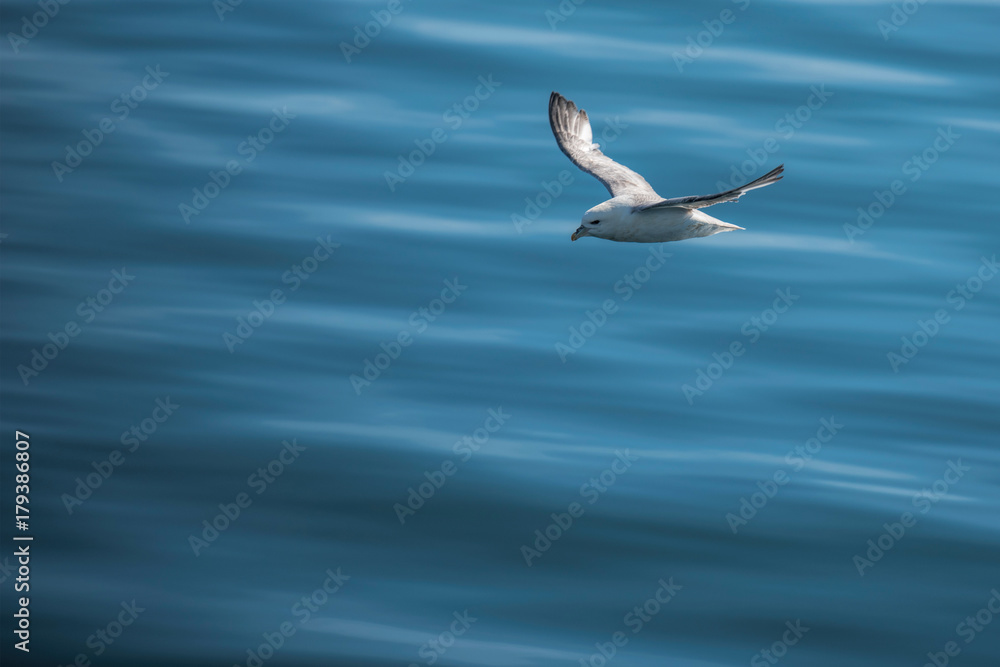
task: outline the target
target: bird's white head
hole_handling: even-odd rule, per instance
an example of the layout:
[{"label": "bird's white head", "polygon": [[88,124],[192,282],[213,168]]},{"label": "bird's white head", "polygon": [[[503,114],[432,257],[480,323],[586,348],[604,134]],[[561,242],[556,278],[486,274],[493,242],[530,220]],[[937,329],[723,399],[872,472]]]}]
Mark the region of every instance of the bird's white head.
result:
[{"label": "bird's white head", "polygon": [[615,239],[617,235],[627,223],[627,219],[631,214],[631,206],[620,203],[613,199],[604,202],[590,209],[583,215],[580,227],[571,235],[572,242],[584,236],[592,236],[605,239]]}]

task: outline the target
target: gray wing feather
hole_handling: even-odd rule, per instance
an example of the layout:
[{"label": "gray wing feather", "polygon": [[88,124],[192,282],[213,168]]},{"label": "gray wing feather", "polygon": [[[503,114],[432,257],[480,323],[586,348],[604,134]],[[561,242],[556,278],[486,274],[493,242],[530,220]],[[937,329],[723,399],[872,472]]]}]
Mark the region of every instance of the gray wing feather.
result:
[{"label": "gray wing feather", "polygon": [[719,193],[710,195],[690,196],[668,199],[635,207],[635,212],[657,208],[670,207],[679,207],[691,209],[702,208],[725,202],[735,201],[748,191],[769,185],[781,180],[783,172],[783,165],[780,165],[769,173],[743,186]]},{"label": "gray wing feather", "polygon": [[625,194],[639,194],[647,196],[657,196],[651,187],[642,176],[604,155],[593,141],[593,133],[586,110],[578,110],[575,104],[554,91],[550,96],[549,111],[550,125],[561,150],[577,167],[598,179],[608,190],[615,197]]}]

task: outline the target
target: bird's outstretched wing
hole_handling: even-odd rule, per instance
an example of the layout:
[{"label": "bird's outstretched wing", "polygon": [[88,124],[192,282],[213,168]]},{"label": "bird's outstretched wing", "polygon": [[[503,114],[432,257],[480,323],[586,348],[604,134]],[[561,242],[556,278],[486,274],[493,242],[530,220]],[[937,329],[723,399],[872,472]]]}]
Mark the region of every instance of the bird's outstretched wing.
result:
[{"label": "bird's outstretched wing", "polygon": [[648,197],[658,197],[651,187],[642,176],[609,158],[600,151],[598,144],[593,143],[593,133],[586,110],[578,110],[575,104],[556,92],[551,93],[549,105],[549,116],[551,128],[560,148],[577,167],[596,178],[616,197],[627,193],[638,194]]},{"label": "bird's outstretched wing", "polygon": [[635,212],[658,208],[671,207],[678,207],[692,209],[702,208],[725,202],[735,201],[748,191],[775,183],[782,178],[783,164],[763,176],[743,186],[719,193],[710,195],[690,196],[673,198],[638,206],[633,209]]}]

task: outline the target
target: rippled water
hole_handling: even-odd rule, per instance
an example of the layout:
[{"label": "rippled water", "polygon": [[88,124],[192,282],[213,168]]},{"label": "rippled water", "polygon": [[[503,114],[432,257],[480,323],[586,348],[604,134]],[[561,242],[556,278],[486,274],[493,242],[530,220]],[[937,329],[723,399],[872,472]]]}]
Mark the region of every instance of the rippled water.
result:
[{"label": "rippled water", "polygon": [[[506,2],[111,2],[75,0],[31,32],[36,3],[4,2],[2,206],[4,534],[12,533],[14,429],[31,434],[32,663],[283,665],[855,665],[994,665],[1000,652],[998,499],[998,306],[996,190],[1000,92],[996,2],[905,3],[910,15],[888,2]],[[552,89],[586,107],[605,151],[640,172],[665,196],[710,193],[786,164],[784,181],[709,212],[747,230],[662,247],[569,239],[583,212],[607,193],[557,151],[544,111]],[[11,547],[2,555],[5,628],[15,610]],[[5,630],[3,656],[23,660]]]}]

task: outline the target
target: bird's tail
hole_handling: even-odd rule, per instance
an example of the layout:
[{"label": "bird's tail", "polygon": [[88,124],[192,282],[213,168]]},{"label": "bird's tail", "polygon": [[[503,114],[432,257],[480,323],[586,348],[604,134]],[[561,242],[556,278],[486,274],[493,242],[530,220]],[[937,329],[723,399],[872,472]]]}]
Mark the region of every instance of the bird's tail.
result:
[{"label": "bird's tail", "polygon": [[701,210],[693,210],[691,213],[691,219],[697,223],[701,223],[699,227],[699,236],[707,236],[722,232],[726,232],[740,230],[744,230],[745,228],[726,222],[709,215]]}]

